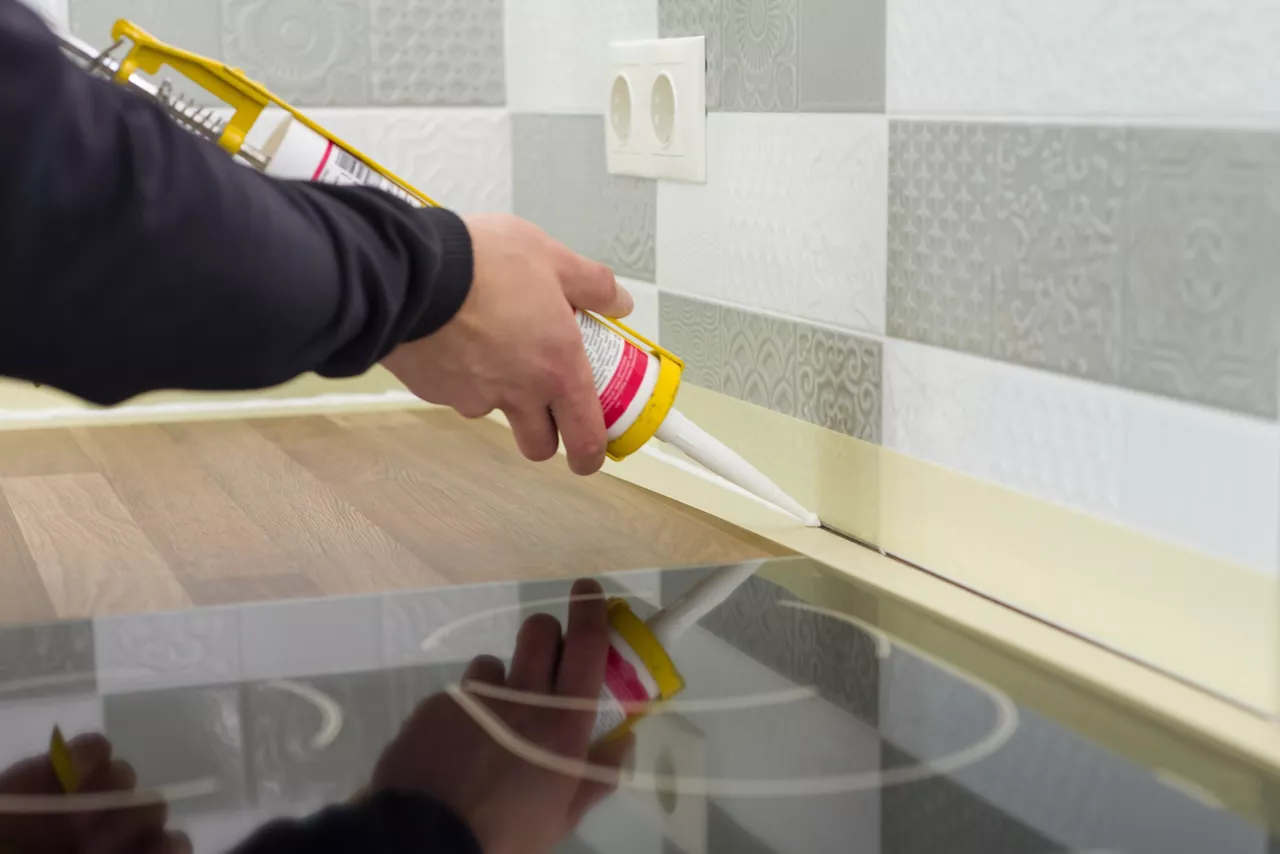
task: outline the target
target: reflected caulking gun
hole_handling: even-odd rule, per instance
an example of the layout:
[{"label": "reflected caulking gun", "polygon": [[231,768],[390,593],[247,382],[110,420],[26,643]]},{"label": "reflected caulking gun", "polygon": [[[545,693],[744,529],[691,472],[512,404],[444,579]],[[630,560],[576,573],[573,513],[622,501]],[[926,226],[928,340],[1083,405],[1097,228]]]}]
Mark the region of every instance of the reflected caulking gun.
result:
[{"label": "reflected caulking gun", "polygon": [[[376,187],[418,206],[437,206],[433,200],[232,67],[162,43],[129,21],[119,20],[112,29],[113,46],[100,53],[69,34],[58,32],[65,52],[85,68],[158,103],[182,127],[213,142],[238,161],[274,177]],[[578,310],[577,317],[607,425],[608,456],[616,461],[629,456],[655,437],[679,449],[695,461],[749,493],[792,514],[811,527],[820,526],[820,520],[733,451],[697,427],[673,407],[684,368],[680,359],[617,321]],[[155,75],[166,65],[229,106],[230,118],[174,92],[168,81],[155,87],[140,76],[139,72]],[[286,114],[260,149],[246,143],[249,132],[269,106]]]}]

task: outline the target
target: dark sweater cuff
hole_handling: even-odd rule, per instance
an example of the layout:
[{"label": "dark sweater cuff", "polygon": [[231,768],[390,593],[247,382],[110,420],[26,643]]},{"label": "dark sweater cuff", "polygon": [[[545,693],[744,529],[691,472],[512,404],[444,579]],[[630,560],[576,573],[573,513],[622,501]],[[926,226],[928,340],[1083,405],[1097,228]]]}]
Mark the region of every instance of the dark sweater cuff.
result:
[{"label": "dark sweater cuff", "polygon": [[474,259],[471,237],[465,224],[457,214],[442,208],[428,208],[421,211],[427,227],[437,237],[439,249],[439,265],[433,277],[432,292],[419,317],[406,333],[405,341],[414,341],[432,334],[451,320],[461,308],[469,293],[474,274]]}]

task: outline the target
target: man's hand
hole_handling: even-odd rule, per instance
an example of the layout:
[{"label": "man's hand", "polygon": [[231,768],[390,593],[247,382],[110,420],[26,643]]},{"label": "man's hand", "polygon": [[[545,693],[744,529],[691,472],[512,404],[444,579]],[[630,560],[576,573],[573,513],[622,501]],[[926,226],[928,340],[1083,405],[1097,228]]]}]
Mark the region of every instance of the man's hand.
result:
[{"label": "man's hand", "polygon": [[[162,804],[126,809],[101,810],[81,813],[12,813],[0,814],[0,850],[18,854],[188,854],[192,851],[190,841],[181,833],[166,833],[167,808]],[[83,735],[70,741],[67,747],[81,783],[76,794],[131,791],[136,786],[136,774],[127,762],[112,758],[111,744],[102,735]],[[0,796],[59,795],[62,789],[48,754],[21,761],[0,774]]]},{"label": "man's hand", "polygon": [[532,461],[545,461],[555,454],[562,435],[572,471],[590,475],[602,466],[607,442],[605,424],[573,309],[578,308],[620,318],[632,312],[633,301],[608,268],[577,255],[528,222],[508,215],[483,215],[464,218],[472,239],[475,267],[472,288],[463,306],[450,322],[431,336],[399,346],[382,363],[413,392],[426,401],[450,406],[466,417],[479,418],[498,408],[506,414],[521,452]]},{"label": "man's hand", "polygon": [[[421,704],[380,760],[373,776],[373,791],[395,790],[424,793],[450,809],[470,826],[485,854],[546,854],[577,825],[586,812],[612,790],[609,786],[564,775],[535,766],[499,745],[448,695],[436,695]],[[605,604],[599,584],[580,580],[573,589],[574,597],[600,597],[571,603],[568,628],[562,640],[558,621],[546,615],[533,616],[521,628],[509,675],[499,660],[484,656],[472,661],[463,682],[482,681],[520,691],[565,697],[598,699],[603,680],[609,641]],[[560,756],[606,767],[619,767],[633,744],[630,738],[611,740],[592,750],[589,742],[595,714],[588,711],[571,711],[478,698],[519,737]]]}]

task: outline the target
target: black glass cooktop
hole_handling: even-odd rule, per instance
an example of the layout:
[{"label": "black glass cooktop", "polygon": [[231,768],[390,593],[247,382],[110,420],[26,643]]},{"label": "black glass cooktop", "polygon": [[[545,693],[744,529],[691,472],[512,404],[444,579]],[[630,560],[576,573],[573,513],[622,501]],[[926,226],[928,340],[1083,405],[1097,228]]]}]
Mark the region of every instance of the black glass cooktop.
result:
[{"label": "black glass cooktop", "polygon": [[[588,817],[562,851],[630,854],[787,852],[791,854],[1046,854],[1050,852],[1149,852],[1153,854],[1280,854],[1265,828],[1280,789],[1266,773],[1126,707],[962,634],[899,602],[885,601],[834,570],[800,558],[774,560],[671,650],[689,686],[679,700],[640,724],[628,783]],[[564,616],[570,580],[457,587],[372,596],[206,608],[177,613],[0,628],[0,767],[44,749],[55,723],[66,733],[102,732],[137,771],[140,786],[157,788],[170,798],[170,825],[189,833],[198,852],[223,851],[273,817],[303,815],[355,793],[402,720],[421,698],[457,682],[468,660],[481,652],[509,657],[521,620],[537,610]],[[602,578],[608,592],[627,596],[641,615],[681,595],[709,568],[623,572]],[[7,816],[14,803],[0,800],[0,833]]]}]

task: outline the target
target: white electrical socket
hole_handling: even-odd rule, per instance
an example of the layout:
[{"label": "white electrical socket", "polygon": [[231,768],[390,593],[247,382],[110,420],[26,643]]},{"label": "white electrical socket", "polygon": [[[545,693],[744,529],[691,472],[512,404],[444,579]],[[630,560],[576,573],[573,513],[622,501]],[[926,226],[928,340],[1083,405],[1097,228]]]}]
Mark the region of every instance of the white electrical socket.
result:
[{"label": "white electrical socket", "polygon": [[608,51],[606,134],[607,169],[611,174],[670,179],[694,183],[706,182],[706,90],[705,37],[696,37],[610,43]]}]

